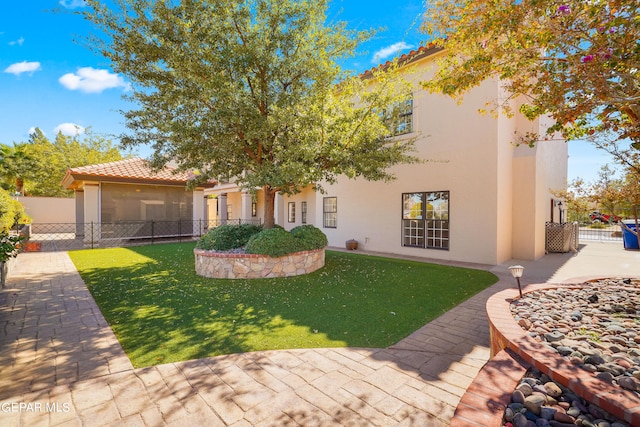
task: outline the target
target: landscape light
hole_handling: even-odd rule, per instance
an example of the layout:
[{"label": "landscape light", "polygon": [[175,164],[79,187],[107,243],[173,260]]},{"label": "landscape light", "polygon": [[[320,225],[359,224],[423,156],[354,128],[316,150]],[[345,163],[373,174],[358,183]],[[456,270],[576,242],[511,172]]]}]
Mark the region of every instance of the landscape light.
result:
[{"label": "landscape light", "polygon": [[511,266],[510,265],[509,270],[514,278],[516,278],[520,296],[521,299],[523,297],[521,287],[520,279],[522,276],[524,271],[524,267],[520,265],[514,265],[516,266]]}]

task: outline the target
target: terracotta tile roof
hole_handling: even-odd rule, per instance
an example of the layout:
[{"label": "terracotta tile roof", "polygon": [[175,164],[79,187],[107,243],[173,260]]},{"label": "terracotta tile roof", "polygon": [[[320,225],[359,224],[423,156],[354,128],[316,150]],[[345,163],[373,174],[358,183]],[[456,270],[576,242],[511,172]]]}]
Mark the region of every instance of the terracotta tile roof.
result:
[{"label": "terracotta tile roof", "polygon": [[[412,50],[408,53],[406,53],[397,58],[397,61],[401,66],[412,62],[419,59],[433,54],[442,50],[443,49],[438,47],[433,43],[429,43],[425,46],[421,46],[416,50]],[[388,61],[385,63],[377,66],[367,70],[362,73],[361,76],[363,78],[367,78],[372,77],[375,72],[379,70],[383,71],[391,65],[393,61]]]},{"label": "terracotta tile roof", "polygon": [[73,187],[74,181],[89,180],[98,181],[111,180],[120,182],[127,181],[144,182],[158,184],[158,183],[171,184],[185,184],[194,177],[193,174],[184,172],[177,172],[175,167],[167,166],[162,170],[154,173],[143,158],[133,158],[123,160],[107,163],[77,167],[68,169],[62,183],[67,188]]},{"label": "terracotta tile roof", "polygon": [[154,180],[185,182],[192,178],[192,175],[185,173],[174,173],[176,168],[168,167],[156,173],[152,172],[146,161],[140,158],[132,158],[119,161],[79,167],[69,169],[68,173],[75,175],[102,177],[131,178]]}]

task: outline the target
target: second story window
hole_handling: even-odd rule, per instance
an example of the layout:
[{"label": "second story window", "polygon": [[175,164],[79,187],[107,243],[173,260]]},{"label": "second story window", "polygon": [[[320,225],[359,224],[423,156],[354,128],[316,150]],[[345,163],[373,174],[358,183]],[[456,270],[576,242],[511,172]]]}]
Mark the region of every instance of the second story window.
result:
[{"label": "second story window", "polygon": [[384,120],[390,132],[390,136],[400,135],[409,133],[413,131],[413,98],[409,97],[408,99],[396,105],[384,112]]}]

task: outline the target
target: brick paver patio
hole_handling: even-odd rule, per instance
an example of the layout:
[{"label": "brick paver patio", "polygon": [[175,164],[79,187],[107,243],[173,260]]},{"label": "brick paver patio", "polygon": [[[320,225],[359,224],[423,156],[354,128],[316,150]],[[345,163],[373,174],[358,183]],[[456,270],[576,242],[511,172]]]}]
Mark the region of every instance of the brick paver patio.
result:
[{"label": "brick paver patio", "polygon": [[[447,426],[461,397],[489,356],[488,324],[485,313],[485,302],[493,293],[514,285],[504,265],[492,269],[502,278],[498,283],[426,325],[395,345],[385,349],[342,348],[271,351],[228,355],[138,369],[133,368],[66,253],[21,253],[5,289],[0,292],[0,426],[91,426],[110,425],[157,426],[280,426],[284,425],[323,426]],[[553,254],[546,263],[529,265],[531,277],[546,280],[561,266],[572,258],[573,254]]]}]

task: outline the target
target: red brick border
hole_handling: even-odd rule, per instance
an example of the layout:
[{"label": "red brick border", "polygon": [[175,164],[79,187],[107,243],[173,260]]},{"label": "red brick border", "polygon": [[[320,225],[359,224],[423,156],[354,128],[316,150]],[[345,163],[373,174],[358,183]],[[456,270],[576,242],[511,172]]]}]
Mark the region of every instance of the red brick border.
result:
[{"label": "red brick border", "polygon": [[527,364],[516,359],[509,350],[502,350],[486,363],[462,397],[451,420],[450,427],[501,427],[506,406],[510,403],[512,393],[529,368]]},{"label": "red brick border", "polygon": [[[490,324],[491,354],[495,355],[482,369],[463,397],[455,412],[451,426],[501,426],[502,411],[498,417],[498,406],[503,410],[509,402],[502,399],[506,396],[510,397],[515,387],[526,371],[522,364],[520,370],[514,363],[516,357],[535,367],[555,381],[569,388],[581,397],[617,417],[634,425],[640,425],[640,398],[632,392],[612,386],[589,373],[570,364],[561,356],[527,335],[525,331],[518,325],[510,311],[510,302],[519,296],[515,289],[507,289],[494,295],[487,301],[486,308]],[[579,287],[582,281],[577,280],[572,284],[544,284],[528,285],[525,292],[562,287]],[[520,377],[514,381],[513,377],[518,375],[521,371]]]}]

